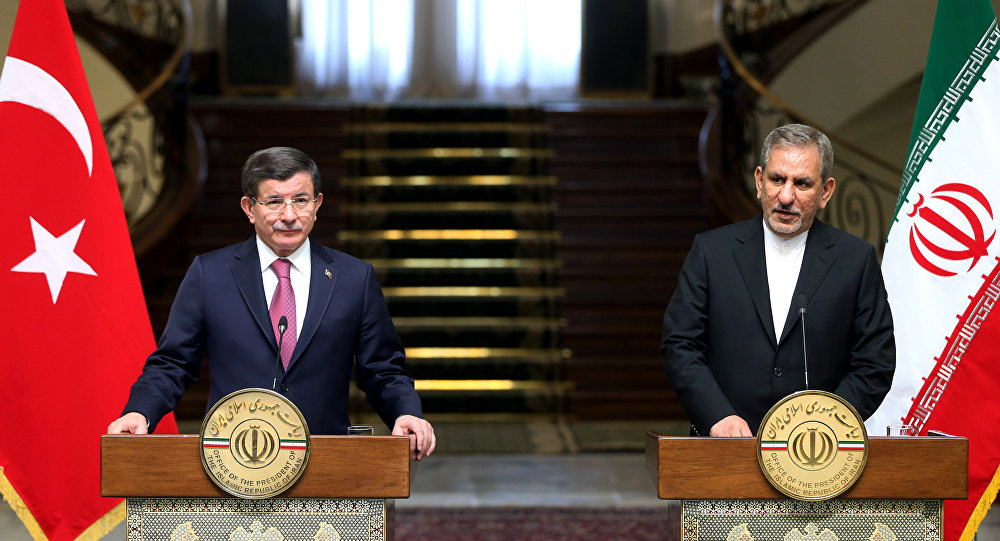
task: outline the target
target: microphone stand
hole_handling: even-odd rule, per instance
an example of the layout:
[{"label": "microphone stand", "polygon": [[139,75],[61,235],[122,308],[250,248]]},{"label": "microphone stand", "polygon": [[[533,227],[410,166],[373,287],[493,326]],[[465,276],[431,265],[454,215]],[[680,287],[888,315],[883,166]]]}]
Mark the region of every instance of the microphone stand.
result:
[{"label": "microphone stand", "polygon": [[288,324],[286,316],[281,316],[278,323],[279,336],[278,345],[274,374],[274,379],[272,385],[272,390],[276,392],[276,383],[279,372],[279,368],[281,365],[281,351],[283,340],[283,335],[287,328]]}]

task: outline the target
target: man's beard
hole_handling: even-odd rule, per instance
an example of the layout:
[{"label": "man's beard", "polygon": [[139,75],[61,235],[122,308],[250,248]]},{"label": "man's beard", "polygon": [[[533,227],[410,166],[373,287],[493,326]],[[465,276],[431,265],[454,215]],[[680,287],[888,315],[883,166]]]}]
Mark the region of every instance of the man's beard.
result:
[{"label": "man's beard", "polygon": [[[801,228],[803,223],[801,210],[790,208],[786,208],[782,205],[777,205],[772,208],[771,213],[767,219],[772,229],[776,232],[786,234],[790,234],[798,232]],[[781,211],[793,213],[798,218],[798,222],[787,223],[778,221],[778,216],[775,211]]]}]

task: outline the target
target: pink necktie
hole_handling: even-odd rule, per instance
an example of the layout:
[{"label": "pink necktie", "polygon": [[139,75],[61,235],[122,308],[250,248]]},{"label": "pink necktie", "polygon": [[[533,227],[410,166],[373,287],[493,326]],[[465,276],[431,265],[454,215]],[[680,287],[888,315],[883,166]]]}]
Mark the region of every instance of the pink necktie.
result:
[{"label": "pink necktie", "polygon": [[269,311],[272,324],[275,334],[276,341],[278,341],[281,334],[278,329],[278,323],[282,315],[286,316],[288,324],[283,340],[280,354],[283,367],[287,370],[290,360],[296,344],[296,309],[294,293],[290,281],[290,271],[291,263],[286,259],[277,259],[270,266],[278,278],[278,286],[273,296]]}]

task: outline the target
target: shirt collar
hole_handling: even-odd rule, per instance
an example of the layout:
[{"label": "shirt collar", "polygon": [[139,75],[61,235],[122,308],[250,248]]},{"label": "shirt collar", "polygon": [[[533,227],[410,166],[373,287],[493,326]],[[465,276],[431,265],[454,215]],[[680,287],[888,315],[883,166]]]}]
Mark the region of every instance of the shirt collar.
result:
[{"label": "shirt collar", "polygon": [[809,231],[807,230],[789,239],[785,239],[779,236],[770,229],[765,221],[763,224],[765,242],[781,254],[789,254],[803,247],[808,236]]},{"label": "shirt collar", "polygon": [[[308,236],[305,241],[290,256],[283,258],[290,261],[293,267],[300,270],[306,269],[305,264],[310,256],[310,240]],[[263,242],[259,236],[256,236],[256,241],[262,273],[269,268],[275,260],[280,258],[267,244]]]}]

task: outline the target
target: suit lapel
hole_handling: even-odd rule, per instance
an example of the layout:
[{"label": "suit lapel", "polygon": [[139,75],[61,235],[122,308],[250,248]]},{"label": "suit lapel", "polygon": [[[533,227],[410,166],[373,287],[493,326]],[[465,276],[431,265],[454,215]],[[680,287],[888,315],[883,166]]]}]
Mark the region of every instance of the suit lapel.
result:
[{"label": "suit lapel", "polygon": [[308,305],[302,327],[297,340],[296,347],[289,362],[289,371],[301,355],[317,331],[319,324],[331,301],[337,280],[336,260],[316,242],[310,242],[311,252],[311,272]]},{"label": "suit lapel", "polygon": [[733,254],[742,277],[757,310],[758,315],[772,343],[776,347],[774,326],[771,314],[770,300],[763,247],[763,218],[760,214],[755,218],[744,223],[745,227],[737,236],[737,240],[741,244],[734,249]]},{"label": "suit lapel", "polygon": [[798,324],[800,316],[796,299],[803,295],[807,303],[811,299],[825,279],[836,259],[836,255],[832,249],[834,245],[833,237],[829,233],[830,227],[816,219],[809,231],[802,263],[784,328],[779,343],[787,337],[794,325]]},{"label": "suit lapel", "polygon": [[232,268],[232,273],[237,286],[252,316],[272,346],[273,350],[277,353],[277,346],[263,289],[262,275],[255,237],[253,237],[244,244],[234,257],[236,261]]}]

